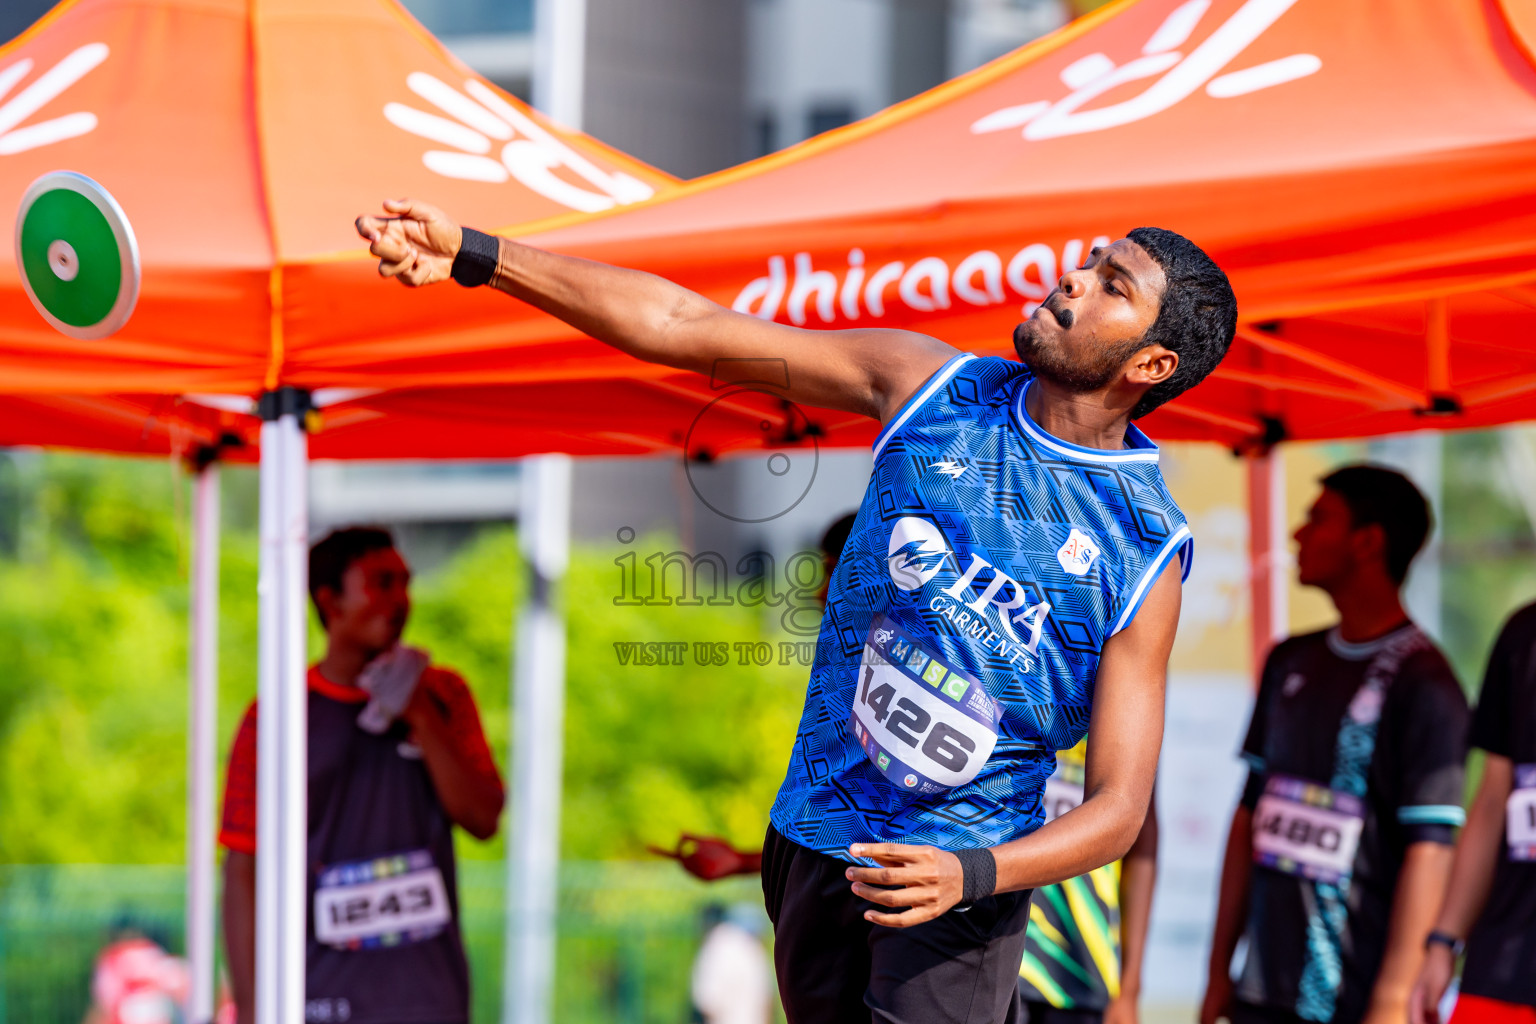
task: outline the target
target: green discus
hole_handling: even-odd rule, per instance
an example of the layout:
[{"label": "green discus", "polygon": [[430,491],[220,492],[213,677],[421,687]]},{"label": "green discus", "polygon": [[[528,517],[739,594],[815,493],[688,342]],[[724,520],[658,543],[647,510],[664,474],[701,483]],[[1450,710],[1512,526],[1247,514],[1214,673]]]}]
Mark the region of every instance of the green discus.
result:
[{"label": "green discus", "polygon": [[137,243],[130,224],[116,200],[96,181],[74,172],[55,171],[36,179],[24,194],[16,220],[16,259],[27,294],[41,315],[60,332],[78,339],[99,339],[114,333],[126,323],[136,306],[141,274]]}]

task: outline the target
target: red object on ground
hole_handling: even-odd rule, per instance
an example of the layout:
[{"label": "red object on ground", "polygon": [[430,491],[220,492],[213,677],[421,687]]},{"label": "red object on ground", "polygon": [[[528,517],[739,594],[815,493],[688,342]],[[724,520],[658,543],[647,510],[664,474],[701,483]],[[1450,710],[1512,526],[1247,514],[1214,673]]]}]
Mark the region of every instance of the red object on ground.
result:
[{"label": "red object on ground", "polygon": [[653,846],[648,847],[650,852],[678,860],[686,871],[705,881],[714,881],[728,876],[758,874],[761,868],[761,851],[750,852],[740,851],[723,839],[685,834],[680,837],[677,847],[672,851]]},{"label": "red object on ground", "polygon": [[1463,993],[1458,996],[1448,1024],[1536,1024],[1536,1007],[1506,1002]]}]

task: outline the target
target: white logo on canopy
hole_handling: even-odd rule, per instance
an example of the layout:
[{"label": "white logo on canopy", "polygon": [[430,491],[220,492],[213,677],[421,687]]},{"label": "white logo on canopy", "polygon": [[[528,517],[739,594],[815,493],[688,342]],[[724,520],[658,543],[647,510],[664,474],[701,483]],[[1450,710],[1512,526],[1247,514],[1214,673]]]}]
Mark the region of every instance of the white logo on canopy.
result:
[{"label": "white logo on canopy", "polygon": [[[451,149],[426,151],[422,162],[436,174],[463,180],[502,183],[512,178],[544,197],[582,212],[596,212],[650,198],[655,190],[630,175],[600,169],[481,82],[471,79],[465,83],[463,93],[430,74],[418,71],[406,77],[409,89],[450,117],[391,102],[383,108],[385,118],[401,129]],[[556,173],[561,168],[591,187],[584,187]],[[497,158],[490,155],[496,143],[502,144]]]},{"label": "white logo on canopy", "polygon": [[110,50],[106,44],[98,42],[79,47],[8,100],[7,96],[33,70],[34,61],[28,56],[0,70],[0,156],[15,154],[87,134],[97,126],[97,116],[88,112],[76,112],[27,125],[21,124],[107,59]]},{"label": "white logo on canopy", "polygon": [[[1102,130],[1128,124],[1167,110],[1204,87],[1206,94],[1217,99],[1240,96],[1312,75],[1322,67],[1320,58],[1303,52],[1224,74],[1218,74],[1283,15],[1297,0],[1249,0],[1186,55],[1181,50],[1209,9],[1212,0],[1189,0],[1174,9],[1143,46],[1141,56],[1118,65],[1110,56],[1098,51],[1073,62],[1060,72],[1061,81],[1072,92],[1060,101],[1042,100],[996,110],[972,123],[971,130],[975,135],[1022,127],[1024,139],[1038,140]],[[1080,109],[1116,87],[1160,75],[1138,95],[1111,105],[1087,110]]]}]

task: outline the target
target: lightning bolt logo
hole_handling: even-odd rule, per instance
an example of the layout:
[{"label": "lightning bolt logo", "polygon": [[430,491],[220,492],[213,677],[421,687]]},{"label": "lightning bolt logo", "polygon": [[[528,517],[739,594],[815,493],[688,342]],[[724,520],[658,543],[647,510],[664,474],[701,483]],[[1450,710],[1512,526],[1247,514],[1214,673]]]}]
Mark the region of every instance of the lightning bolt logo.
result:
[{"label": "lightning bolt logo", "polygon": [[893,529],[887,548],[888,568],[891,579],[902,590],[913,591],[922,587],[939,572],[951,554],[950,546],[936,526],[923,518],[907,516],[898,520]]},{"label": "lightning bolt logo", "polygon": [[891,565],[893,573],[900,571],[911,577],[921,576],[925,572],[937,569],[948,552],[944,550],[929,550],[922,546],[920,542],[913,541],[906,544],[891,555]]},{"label": "lightning bolt logo", "polygon": [[938,472],[945,474],[953,479],[957,479],[965,472],[967,467],[951,460],[942,460],[931,465],[930,468]]}]

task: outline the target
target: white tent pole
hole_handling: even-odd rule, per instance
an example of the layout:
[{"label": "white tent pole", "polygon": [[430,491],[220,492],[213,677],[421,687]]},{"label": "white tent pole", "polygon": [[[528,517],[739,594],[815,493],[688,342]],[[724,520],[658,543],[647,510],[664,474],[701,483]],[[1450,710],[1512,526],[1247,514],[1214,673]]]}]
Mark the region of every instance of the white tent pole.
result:
[{"label": "white tent pole", "polygon": [[262,397],[260,624],[258,751],[258,794],[256,1024],[284,1024],[304,1020],[305,983],[307,796],[306,592],[307,588],[307,441],[302,420],[309,404],[307,394],[286,388]]},{"label": "white tent pole", "polygon": [[582,126],[584,95],[586,17],[586,0],[535,0],[534,20],[535,50],[532,89],[533,105],[566,127],[579,130]]},{"label": "white tent pole", "polygon": [[1286,500],[1286,483],[1283,451],[1276,446],[1247,460],[1249,529],[1251,644],[1255,685],[1271,647],[1289,632]]},{"label": "white tent pole", "polygon": [[200,456],[193,487],[189,710],[186,949],[190,979],[187,1014],[190,1024],[207,1024],[213,1019],[215,1007],[215,897],[216,731],[217,727],[220,512],[220,472],[216,458]]},{"label": "white tent pole", "polygon": [[279,773],[281,713],[281,522],[280,427],[276,418],[263,422],[260,438],[259,499],[258,718],[257,810],[255,1004],[256,1024],[283,1024],[278,1000],[279,918],[279,875],[280,827]]},{"label": "white tent pole", "polygon": [[571,468],[569,456],[547,455],[524,459],[521,480],[520,544],[529,567],[529,595],[517,621],[512,701],[514,710],[511,825],[508,847],[507,930],[503,1006],[503,1024],[546,1024],[551,1021],[563,747],[565,627],[554,591],[568,564]]}]

